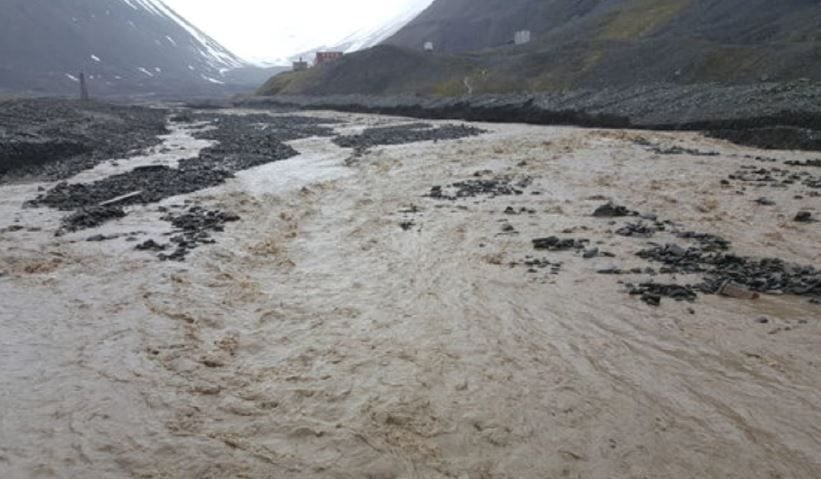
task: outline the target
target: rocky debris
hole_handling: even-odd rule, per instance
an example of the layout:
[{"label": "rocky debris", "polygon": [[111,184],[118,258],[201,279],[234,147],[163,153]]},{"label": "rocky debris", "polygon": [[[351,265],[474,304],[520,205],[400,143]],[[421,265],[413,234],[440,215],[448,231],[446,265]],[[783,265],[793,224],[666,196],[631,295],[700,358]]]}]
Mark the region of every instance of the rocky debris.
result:
[{"label": "rocky debris", "polygon": [[809,159],[803,162],[797,161],[786,161],[785,163],[786,165],[802,167],[817,167],[821,168],[821,159]]},{"label": "rocky debris", "polygon": [[758,299],[760,295],[728,280],[723,283],[717,290],[717,294],[738,299],[747,299],[749,300]]},{"label": "rocky debris", "polygon": [[94,235],[86,239],[87,242],[102,242],[117,239],[122,235],[120,235],[114,234],[116,235],[107,235],[97,234],[99,235]]},{"label": "rocky debris", "polygon": [[729,281],[755,292],[774,294],[790,294],[815,298],[821,298],[821,272],[813,267],[789,264],[778,258],[757,258],[743,257],[732,254],[710,252],[698,247],[683,248],[673,244],[662,246],[657,245],[638,252],[636,255],[649,261],[662,263],[666,266],[659,271],[663,274],[701,274],[704,281],[698,286],[703,293],[716,294]]},{"label": "rocky debris", "polygon": [[558,251],[579,250],[583,250],[590,241],[586,239],[559,238],[555,236],[551,236],[549,237],[536,239],[532,240],[533,247],[538,250]]},{"label": "rocky debris", "polygon": [[640,221],[636,223],[629,223],[615,231],[617,235],[628,237],[634,237],[649,238],[655,235],[658,231],[662,231],[665,229],[664,225],[658,225],[648,224]]},{"label": "rocky debris", "polygon": [[639,296],[642,301],[653,306],[659,306],[663,297],[671,298],[677,301],[694,301],[697,297],[696,291],[690,286],[685,286],[674,284],[664,284],[652,282],[645,282],[635,286],[627,284],[630,295]]},{"label": "rocky debris", "polygon": [[598,248],[593,248],[585,251],[581,256],[585,259],[592,259],[598,257],[607,257],[612,258],[616,256],[613,253],[602,251]]},{"label": "rocky debris", "polygon": [[759,188],[767,186],[775,188],[786,188],[792,185],[802,185],[809,188],[816,189],[821,189],[821,176],[816,176],[807,171],[796,171],[780,168],[767,168],[749,165],[746,165],[741,167],[736,171],[728,176],[725,185],[730,185],[730,180],[739,182]]},{"label": "rocky debris", "polygon": [[482,196],[488,196],[492,198],[499,196],[503,196],[520,195],[524,194],[523,188],[527,187],[530,183],[531,179],[527,177],[516,182],[510,177],[504,176],[488,179],[471,179],[451,184],[444,188],[441,186],[433,186],[430,192],[425,196],[433,199],[454,201],[460,199]]},{"label": "rocky debris", "polygon": [[528,273],[538,273],[539,270],[550,269],[549,274],[554,275],[558,275],[561,271],[562,263],[558,262],[553,262],[545,258],[535,258],[529,255],[522,261],[509,263],[511,267],[524,266],[528,268]]},{"label": "rocky debris", "polygon": [[[708,131],[711,136],[749,145],[778,149],[821,149],[821,133],[818,129],[821,100],[821,87],[814,82],[750,82],[746,84],[719,85],[713,84],[633,84],[596,91],[573,89],[549,92],[496,94],[452,97],[403,95],[289,95],[280,97],[246,98],[239,100],[241,106],[268,108],[281,106],[393,115],[418,118],[454,119],[468,121],[508,122],[554,125],[558,124],[610,128],[636,128],[662,130]],[[750,98],[764,99],[760,102],[749,102]]]},{"label": "rocky debris", "polygon": [[150,239],[136,246],[135,245],[135,249],[139,251],[150,251],[157,252],[164,251],[170,246],[166,244],[165,245],[157,243],[155,240]]},{"label": "rocky debris", "polygon": [[776,203],[772,200],[768,198],[764,197],[759,197],[754,201],[758,204],[764,206],[774,206]]},{"label": "rocky debris", "polygon": [[805,211],[801,211],[795,216],[794,221],[796,222],[809,223],[813,221],[814,221],[811,212]]},{"label": "rocky debris", "polygon": [[183,213],[178,214],[168,213],[162,219],[171,223],[175,228],[170,239],[170,245],[157,244],[154,240],[149,240],[137,246],[137,250],[145,251],[162,252],[173,246],[174,250],[169,254],[161,253],[157,257],[164,261],[184,261],[189,253],[201,245],[214,243],[211,234],[215,232],[223,232],[225,223],[239,221],[240,217],[236,214],[223,212],[218,210],[209,210],[199,206],[193,206]]},{"label": "rocky debris", "polygon": [[676,234],[677,238],[695,240],[699,245],[701,251],[708,252],[725,251],[730,249],[731,242],[719,236],[706,233],[701,233],[689,231],[677,232]]},{"label": "rocky debris", "polygon": [[154,108],[52,99],[22,99],[4,102],[0,114],[0,181],[29,176],[45,180],[58,180],[67,178],[109,159],[133,156],[136,152],[160,143],[159,135],[166,134],[166,110]]},{"label": "rocky debris", "polygon": [[412,229],[415,225],[416,224],[412,221],[404,221],[399,224],[400,228],[404,231],[408,231]]},{"label": "rocky debris", "polygon": [[527,214],[532,215],[536,214],[536,210],[524,207],[520,207],[518,210],[512,207],[513,206],[509,206],[504,210],[504,214],[513,216],[518,215]]},{"label": "rocky debris", "polygon": [[190,163],[184,160],[180,162],[180,168],[171,168],[164,165],[138,168],[130,172],[105,178],[92,183],[60,183],[32,202],[35,206],[43,205],[62,210],[70,210],[80,208],[87,208],[127,194],[136,190],[142,191],[139,195],[132,196],[120,202],[118,206],[155,203],[169,197],[193,192],[220,184],[234,175],[228,171],[196,165],[195,160]]},{"label": "rocky debris", "polygon": [[245,115],[224,115],[207,113],[189,114],[195,120],[212,121],[216,128],[195,134],[201,138],[216,140],[217,144],[202,150],[198,157],[179,160],[177,169],[162,165],[138,167],[129,172],[108,177],[92,183],[60,183],[30,203],[35,206],[47,206],[62,210],[72,210],[114,201],[120,206],[155,203],[170,197],[194,192],[221,184],[239,171],[296,156],[298,152],[283,142],[313,136],[332,136],[333,130],[320,124],[334,121],[297,116]]},{"label": "rocky debris", "polygon": [[632,216],[638,216],[638,213],[623,206],[617,205],[611,202],[609,202],[597,208],[593,213],[593,217],[606,218],[610,218]]},{"label": "rocky debris", "polygon": [[194,115],[189,111],[184,111],[179,113],[174,114],[169,117],[169,121],[175,123],[193,123],[195,120]]},{"label": "rocky debris", "polygon": [[486,131],[465,125],[456,125],[450,124],[437,127],[426,123],[414,123],[405,125],[371,128],[364,130],[360,135],[340,136],[334,139],[334,143],[343,148],[354,148],[365,149],[375,146],[404,144],[427,141],[451,140],[480,135]]},{"label": "rocky debris", "polygon": [[242,115],[232,115],[200,113],[195,116],[196,120],[208,121],[217,128],[197,132],[193,136],[199,139],[215,140],[216,144],[201,151],[198,162],[202,168],[218,168],[233,172],[244,170],[257,166],[292,157],[298,154],[294,149],[283,143],[290,141],[312,137],[328,137],[334,135],[333,129],[322,125],[336,121],[299,116],[273,116],[264,114]]},{"label": "rocky debris", "polygon": [[87,206],[81,208],[63,219],[61,229],[57,231],[57,235],[61,235],[67,232],[74,232],[84,229],[97,227],[111,220],[126,217],[125,211],[120,206]]},{"label": "rocky debris", "polygon": [[0,234],[7,233],[12,233],[24,230],[26,228],[20,225],[11,225],[11,226],[0,228]]},{"label": "rocky debris", "polygon": [[719,152],[704,152],[699,150],[678,146],[677,145],[666,147],[653,143],[645,138],[639,137],[634,140],[634,143],[645,148],[649,151],[662,155],[680,155],[703,156],[719,156]]}]

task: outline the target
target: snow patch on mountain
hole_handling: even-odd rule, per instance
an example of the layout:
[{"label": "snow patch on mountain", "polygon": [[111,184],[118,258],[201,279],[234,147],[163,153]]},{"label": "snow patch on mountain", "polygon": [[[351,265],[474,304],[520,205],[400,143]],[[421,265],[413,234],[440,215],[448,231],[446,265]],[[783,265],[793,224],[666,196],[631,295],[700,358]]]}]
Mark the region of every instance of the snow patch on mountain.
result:
[{"label": "snow patch on mountain", "polygon": [[[238,68],[248,66],[246,62],[230,52],[178,14],[160,0],[121,0],[136,10],[144,9],[158,16],[166,18],[177,24],[191,35],[198,43],[198,49],[209,65],[218,70]],[[166,36],[167,40],[176,46],[176,42],[170,37]]]}]

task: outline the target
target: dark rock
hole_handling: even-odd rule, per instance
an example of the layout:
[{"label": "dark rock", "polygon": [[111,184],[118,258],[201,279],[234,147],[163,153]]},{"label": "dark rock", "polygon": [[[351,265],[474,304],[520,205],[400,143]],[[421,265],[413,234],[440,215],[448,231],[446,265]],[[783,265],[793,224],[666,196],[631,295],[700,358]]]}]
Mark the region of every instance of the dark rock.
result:
[{"label": "dark rock", "polygon": [[121,207],[115,206],[89,206],[78,209],[79,210],[63,219],[61,231],[66,232],[72,232],[84,229],[97,227],[110,220],[125,217],[125,212]]},{"label": "dark rock", "polygon": [[804,162],[794,161],[787,161],[784,163],[791,166],[808,167],[817,167],[821,168],[821,159],[809,159]]},{"label": "dark rock", "polygon": [[523,184],[528,178],[521,180],[514,185],[513,179],[505,176],[489,179],[472,179],[450,184],[447,191],[441,186],[433,186],[430,191],[426,196],[433,199],[454,201],[460,199],[482,196],[488,196],[492,198],[500,196],[522,195],[523,191],[516,186]]},{"label": "dark rock", "polygon": [[474,136],[484,133],[484,130],[464,125],[444,125],[437,128],[425,123],[415,123],[413,124],[374,128],[366,129],[362,134],[351,136],[340,136],[334,139],[334,143],[341,147],[366,149],[378,145],[395,145],[434,140],[448,140]]},{"label": "dark rock", "polygon": [[585,245],[589,243],[589,240],[583,239],[578,240],[569,238],[565,239],[561,239],[552,235],[551,237],[536,239],[532,240],[534,248],[538,250],[560,251],[575,250],[580,250],[585,248]]},{"label": "dark rock", "polygon": [[150,239],[134,247],[136,250],[145,251],[153,251],[157,252],[166,250],[168,247],[168,245],[162,245],[153,240]]},{"label": "dark rock", "polygon": [[616,234],[627,237],[639,237],[648,238],[654,236],[660,229],[659,227],[641,222],[636,223],[629,223],[623,227],[616,230]]},{"label": "dark rock", "polygon": [[798,213],[794,219],[794,221],[799,222],[808,223],[813,221],[813,218],[811,213],[806,211],[803,211]]},{"label": "dark rock", "polygon": [[623,206],[613,204],[612,202],[609,202],[597,208],[593,213],[593,217],[605,217],[609,218],[616,217],[635,216],[639,214],[630,210]]}]

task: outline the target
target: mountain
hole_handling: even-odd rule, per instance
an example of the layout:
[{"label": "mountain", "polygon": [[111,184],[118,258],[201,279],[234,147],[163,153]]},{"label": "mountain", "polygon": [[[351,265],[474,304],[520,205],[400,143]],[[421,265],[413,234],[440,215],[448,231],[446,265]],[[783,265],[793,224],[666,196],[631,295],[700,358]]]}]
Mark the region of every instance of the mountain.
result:
[{"label": "mountain", "polygon": [[260,79],[263,72],[256,70],[191,24],[159,0],[3,0],[0,4],[0,90],[41,94],[75,94],[79,91],[78,74],[85,71],[91,95],[157,94],[162,95],[204,95],[223,94]]},{"label": "mountain", "polygon": [[316,46],[291,57],[292,61],[300,58],[311,59],[317,51],[341,51],[347,54],[373,47],[382,43],[395,34],[413,20],[432,3],[432,0],[414,0],[395,16],[384,23],[360,29],[337,41],[327,45]]},{"label": "mountain", "polygon": [[[308,94],[360,93],[368,94],[407,93],[446,95],[578,89],[662,83],[689,84],[711,82],[734,84],[805,79],[821,81],[821,2],[814,0],[567,0],[438,0],[375,50],[348,55],[341,61],[298,75],[274,78],[259,91],[264,94],[285,93]],[[525,45],[512,45],[515,31],[531,30],[533,40]],[[433,41],[436,52],[431,56],[421,52],[423,43]]]}]

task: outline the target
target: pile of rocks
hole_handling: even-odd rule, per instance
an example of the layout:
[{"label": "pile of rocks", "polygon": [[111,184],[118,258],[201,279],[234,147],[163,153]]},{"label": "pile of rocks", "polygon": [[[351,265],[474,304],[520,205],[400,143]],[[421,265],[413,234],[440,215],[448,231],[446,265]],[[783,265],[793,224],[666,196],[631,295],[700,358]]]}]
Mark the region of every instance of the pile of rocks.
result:
[{"label": "pile of rocks", "polygon": [[[160,252],[158,258],[165,261],[183,261],[191,251],[204,244],[211,244],[215,242],[211,235],[215,232],[223,232],[225,223],[240,221],[240,217],[238,215],[217,210],[209,210],[199,206],[193,206],[183,213],[179,214],[168,213],[162,219],[171,223],[175,228],[169,244],[160,244],[153,240],[149,240],[136,246],[136,250]],[[173,247],[173,252],[167,254],[163,252]]]},{"label": "pile of rocks", "polygon": [[494,178],[484,179],[472,179],[459,182],[443,187],[438,185],[432,187],[429,193],[425,196],[433,199],[454,201],[459,199],[470,198],[480,196],[488,196],[492,198],[499,196],[503,196],[520,195],[524,194],[523,188],[527,187],[531,183],[531,178],[526,178],[516,181],[512,178],[508,176],[499,176]]},{"label": "pile of rocks", "polygon": [[125,211],[119,206],[91,206],[81,208],[62,220],[62,228],[56,233],[57,237],[67,232],[74,232],[84,229],[97,227],[112,219],[124,218],[126,215]]},{"label": "pile of rocks", "polygon": [[561,238],[554,236],[536,239],[532,240],[533,247],[537,250],[559,251],[578,250],[583,250],[590,241],[586,239]]},{"label": "pile of rocks", "polygon": [[45,180],[58,180],[67,178],[109,159],[127,157],[143,149],[160,143],[158,136],[166,133],[166,110],[155,108],[52,99],[23,99],[4,102],[0,114],[0,171],[0,182],[8,178],[30,176]]},{"label": "pile of rocks", "polygon": [[412,124],[386,127],[370,128],[358,135],[342,136],[333,139],[334,143],[343,148],[367,149],[374,146],[383,145],[395,145],[434,140],[449,140],[475,136],[486,132],[483,130],[465,125],[443,125],[438,128],[426,123],[414,123]]}]

